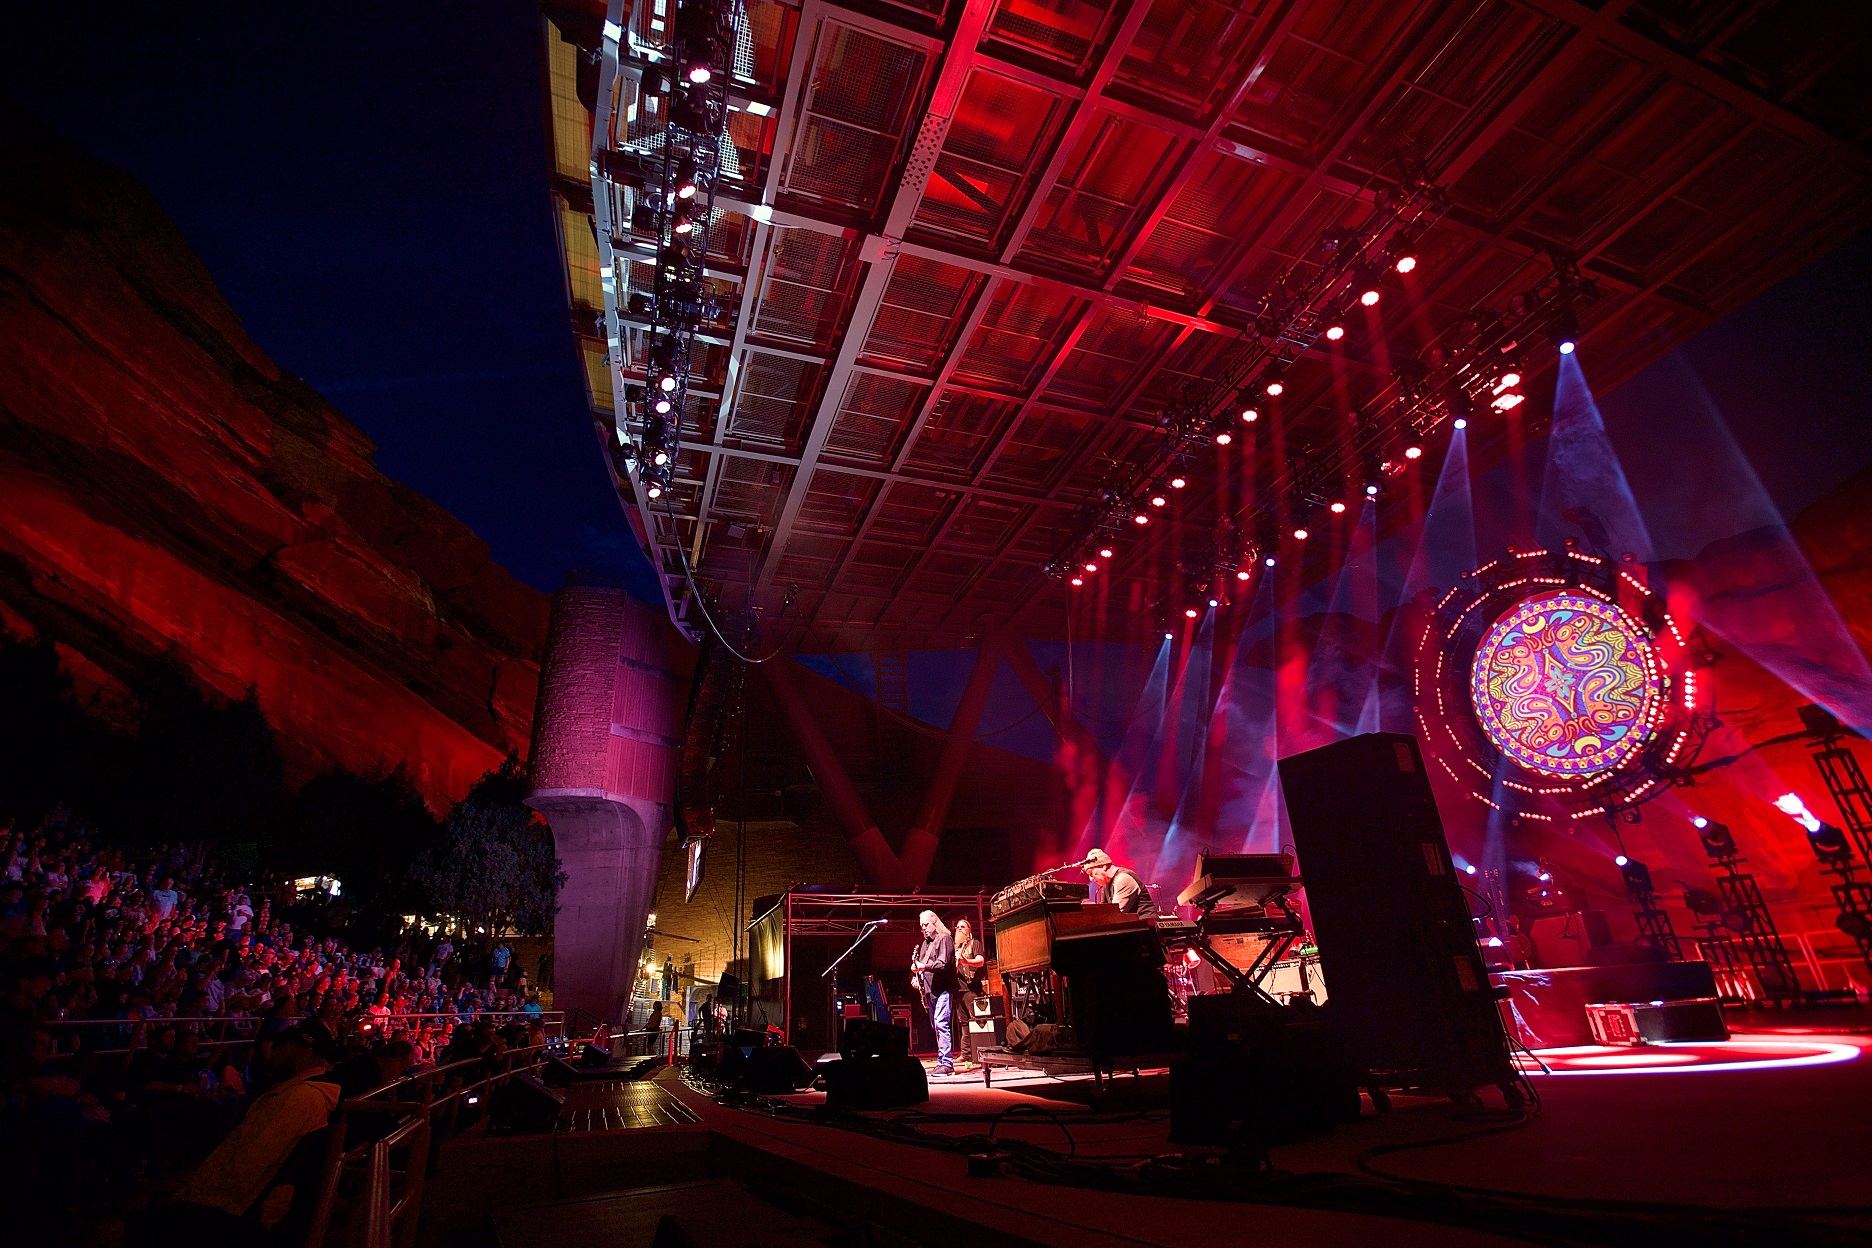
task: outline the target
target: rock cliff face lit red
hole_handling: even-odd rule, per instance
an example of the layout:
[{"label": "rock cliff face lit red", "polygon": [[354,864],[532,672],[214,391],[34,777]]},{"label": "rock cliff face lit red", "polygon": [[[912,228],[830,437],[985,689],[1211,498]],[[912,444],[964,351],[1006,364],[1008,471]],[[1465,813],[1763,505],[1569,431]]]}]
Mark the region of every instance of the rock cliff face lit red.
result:
[{"label": "rock cliff face lit red", "polygon": [[438,505],[378,473],[368,439],[306,385],[280,369],[251,342],[180,234],[140,186],[9,112],[0,118],[0,155],[8,170],[0,201],[0,624],[16,633],[49,633],[82,687],[99,687],[147,654],[173,653],[211,690],[236,698],[252,687],[297,771],[340,764],[362,771],[402,765],[432,804],[447,804],[510,750],[527,750],[547,601],[490,560],[488,547]]}]

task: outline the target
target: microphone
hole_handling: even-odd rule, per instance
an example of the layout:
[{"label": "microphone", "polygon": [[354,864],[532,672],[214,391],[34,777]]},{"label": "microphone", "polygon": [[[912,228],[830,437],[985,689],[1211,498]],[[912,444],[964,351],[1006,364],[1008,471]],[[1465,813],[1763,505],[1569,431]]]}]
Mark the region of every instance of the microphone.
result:
[{"label": "microphone", "polygon": [[888,925],[890,919],[886,918],[878,918],[868,922],[865,926],[881,926]]}]

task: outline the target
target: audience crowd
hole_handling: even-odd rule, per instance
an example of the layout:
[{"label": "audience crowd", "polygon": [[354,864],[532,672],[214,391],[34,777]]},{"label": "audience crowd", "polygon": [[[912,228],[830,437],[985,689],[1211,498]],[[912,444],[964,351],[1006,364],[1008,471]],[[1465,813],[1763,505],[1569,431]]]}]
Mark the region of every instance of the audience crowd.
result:
[{"label": "audience crowd", "polygon": [[[31,830],[0,826],[0,1190],[0,1199],[62,1210],[128,1196],[194,1168],[175,1208],[196,1211],[196,1223],[165,1222],[195,1244],[242,1238],[277,1192],[248,1190],[256,1139],[299,1143],[318,1106],[361,1093],[421,1063],[492,1057],[542,1036],[540,1001],[510,948],[461,950],[446,936],[407,935],[391,949],[365,952],[291,922],[298,898],[290,883],[267,889],[230,879],[199,849],[172,845],[135,853],[107,845],[58,813]],[[266,1226],[277,1230],[293,1201],[287,1196]],[[268,1174],[291,1172],[283,1153]]]}]

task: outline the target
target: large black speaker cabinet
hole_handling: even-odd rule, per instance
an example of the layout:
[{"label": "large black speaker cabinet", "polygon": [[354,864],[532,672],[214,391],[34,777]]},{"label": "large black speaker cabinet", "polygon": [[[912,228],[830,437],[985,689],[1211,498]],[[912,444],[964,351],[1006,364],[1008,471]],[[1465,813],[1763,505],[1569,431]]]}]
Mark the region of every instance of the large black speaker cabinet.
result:
[{"label": "large black speaker cabinet", "polygon": [[491,1132],[498,1134],[538,1134],[550,1132],[555,1126],[565,1099],[565,1093],[554,1089],[528,1072],[515,1075],[495,1091],[490,1106]]},{"label": "large black speaker cabinet", "polygon": [[836,1108],[871,1110],[907,1107],[924,1103],[929,1099],[926,1073],[920,1061],[907,1055],[893,1056],[859,1056],[824,1062],[821,1067],[825,1083],[827,1105]]},{"label": "large black speaker cabinet", "polygon": [[1074,1037],[1079,1047],[1101,1056],[1130,1056],[1163,1053],[1174,1044],[1173,1011],[1164,972],[1164,954],[1155,930],[1123,931],[1054,942],[1052,964],[1066,979]]},{"label": "large black speaker cabinet", "polygon": [[1415,737],[1377,732],[1282,759],[1279,772],[1307,902],[1332,996],[1325,1012],[1354,1057],[1383,1086],[1419,1086],[1453,1092],[1509,1083],[1514,1076],[1493,992]]}]

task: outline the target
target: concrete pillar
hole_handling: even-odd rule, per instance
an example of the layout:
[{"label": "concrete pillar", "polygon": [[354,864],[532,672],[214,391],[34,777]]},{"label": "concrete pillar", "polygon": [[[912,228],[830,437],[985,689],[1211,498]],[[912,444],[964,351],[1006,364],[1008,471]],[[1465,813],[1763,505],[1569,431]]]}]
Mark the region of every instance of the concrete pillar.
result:
[{"label": "concrete pillar", "polygon": [[632,600],[619,588],[570,585],[555,595],[533,732],[531,805],[549,821],[567,878],[554,928],[554,1001],[616,1023],[624,1017],[664,843],[673,821],[673,797],[685,679],[676,669],[678,642],[662,614]]}]

